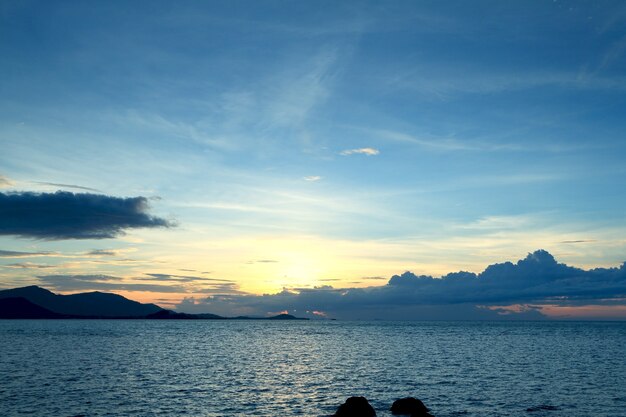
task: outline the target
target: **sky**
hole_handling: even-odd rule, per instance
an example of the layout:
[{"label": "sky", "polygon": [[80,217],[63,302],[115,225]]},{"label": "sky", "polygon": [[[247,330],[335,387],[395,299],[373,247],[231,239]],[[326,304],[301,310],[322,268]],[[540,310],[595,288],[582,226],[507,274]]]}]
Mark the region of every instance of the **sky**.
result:
[{"label": "sky", "polygon": [[304,2],[278,1],[55,1],[0,1],[0,289],[37,284],[56,292],[107,291],[181,311],[263,315],[283,311],[310,317],[367,318],[626,318],[626,163],[626,4],[620,1],[536,1]]}]

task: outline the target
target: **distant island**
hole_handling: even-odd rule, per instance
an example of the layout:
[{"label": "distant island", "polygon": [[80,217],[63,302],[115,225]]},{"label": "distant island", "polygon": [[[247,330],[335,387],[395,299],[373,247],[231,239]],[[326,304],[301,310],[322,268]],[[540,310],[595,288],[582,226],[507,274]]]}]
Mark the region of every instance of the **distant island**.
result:
[{"label": "distant island", "polygon": [[162,308],[154,304],[145,304],[130,300],[118,294],[99,292],[93,292],[65,295],[56,294],[46,289],[36,286],[29,286],[5,290],[0,290],[0,319],[141,319],[162,320],[166,319],[185,320],[306,320],[309,318],[299,318],[289,314],[281,314],[269,317],[250,317],[246,316],[230,317],[225,317],[213,314],[194,314],[180,313]]}]

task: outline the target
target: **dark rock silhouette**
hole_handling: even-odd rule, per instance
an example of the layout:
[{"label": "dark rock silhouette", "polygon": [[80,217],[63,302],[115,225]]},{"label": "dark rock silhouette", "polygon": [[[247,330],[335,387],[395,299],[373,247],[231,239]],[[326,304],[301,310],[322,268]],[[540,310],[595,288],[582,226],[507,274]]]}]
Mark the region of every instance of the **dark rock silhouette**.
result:
[{"label": "dark rock silhouette", "polygon": [[346,400],[344,404],[340,405],[335,414],[334,413],[334,417],[375,417],[376,413],[365,397],[351,397]]},{"label": "dark rock silhouette", "polygon": [[94,292],[66,295],[59,295],[38,286],[29,286],[20,288],[0,291],[0,299],[20,297],[24,298],[30,302],[53,312],[65,315],[97,317],[143,317],[163,310],[155,304],[143,304],[112,293]]},{"label": "dark rock silhouette", "polygon": [[408,415],[412,417],[431,417],[433,416],[429,413],[429,409],[418,399],[412,397],[409,397],[401,399],[394,401],[394,402],[390,409],[393,415]]},{"label": "dark rock silhouette", "polygon": [[64,316],[53,312],[35,304],[22,297],[12,297],[0,299],[0,319],[53,319],[64,318]]},{"label": "dark rock silhouette", "polygon": [[217,315],[207,313],[203,314],[195,314],[179,313],[169,310],[162,310],[155,313],[150,314],[145,317],[147,319],[172,319],[181,320],[218,319],[225,319],[224,317]]},{"label": "dark rock silhouette", "polygon": [[[200,319],[222,320],[229,319],[226,317],[220,316],[215,314],[207,313],[203,313],[199,314],[195,314],[193,315]],[[182,313],[185,314],[187,313]]]},{"label": "dark rock silhouette", "polygon": [[169,310],[163,310],[150,314],[145,317],[147,319],[180,319],[184,320],[189,319],[196,319],[198,318],[194,315],[181,313],[177,313],[173,311]]},{"label": "dark rock silhouette", "polygon": [[541,405],[539,406],[531,407],[526,409],[527,412],[548,411],[553,411],[560,410],[560,408],[555,406],[547,405]]},{"label": "dark rock silhouette", "polygon": [[308,320],[305,318],[299,318],[289,314],[278,314],[280,315],[273,316],[266,318],[269,320]]},{"label": "dark rock silhouette", "polygon": [[146,319],[164,319],[187,320],[200,320],[198,319],[207,320],[280,320],[278,321],[287,320],[308,320],[308,318],[300,318],[286,314],[268,317],[257,317],[239,316],[231,318],[208,313],[194,314],[180,313],[164,309],[157,312],[145,316]]},{"label": "dark rock silhouette", "polygon": [[268,317],[250,316],[237,316],[229,319],[238,320],[293,320],[310,320],[307,318],[302,318],[287,314],[281,314],[277,315]]}]

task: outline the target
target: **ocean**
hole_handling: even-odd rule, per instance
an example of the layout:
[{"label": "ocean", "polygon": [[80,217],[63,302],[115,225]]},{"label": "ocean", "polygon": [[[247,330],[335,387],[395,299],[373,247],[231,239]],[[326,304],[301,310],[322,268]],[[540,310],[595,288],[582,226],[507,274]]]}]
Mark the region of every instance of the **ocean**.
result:
[{"label": "ocean", "polygon": [[386,322],[284,321],[30,320],[0,320],[0,416],[330,416],[348,396],[366,396],[380,416],[391,416],[388,410],[393,400],[412,395],[422,400],[435,416],[626,417],[626,322]]}]

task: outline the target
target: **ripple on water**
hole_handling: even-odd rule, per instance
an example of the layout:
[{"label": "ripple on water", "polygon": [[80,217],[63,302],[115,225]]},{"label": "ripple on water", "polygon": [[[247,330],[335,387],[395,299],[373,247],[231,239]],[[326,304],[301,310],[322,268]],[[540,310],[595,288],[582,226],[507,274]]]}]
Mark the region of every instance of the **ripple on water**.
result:
[{"label": "ripple on water", "polygon": [[460,323],[312,322],[132,321],[0,321],[0,406],[3,416],[74,416],[179,415],[202,416],[251,415],[255,416],[330,415],[350,395],[365,395],[381,416],[390,416],[388,408],[395,399],[413,395],[423,400],[436,416],[489,416],[624,417],[626,366],[622,358],[626,341],[626,323]]}]

